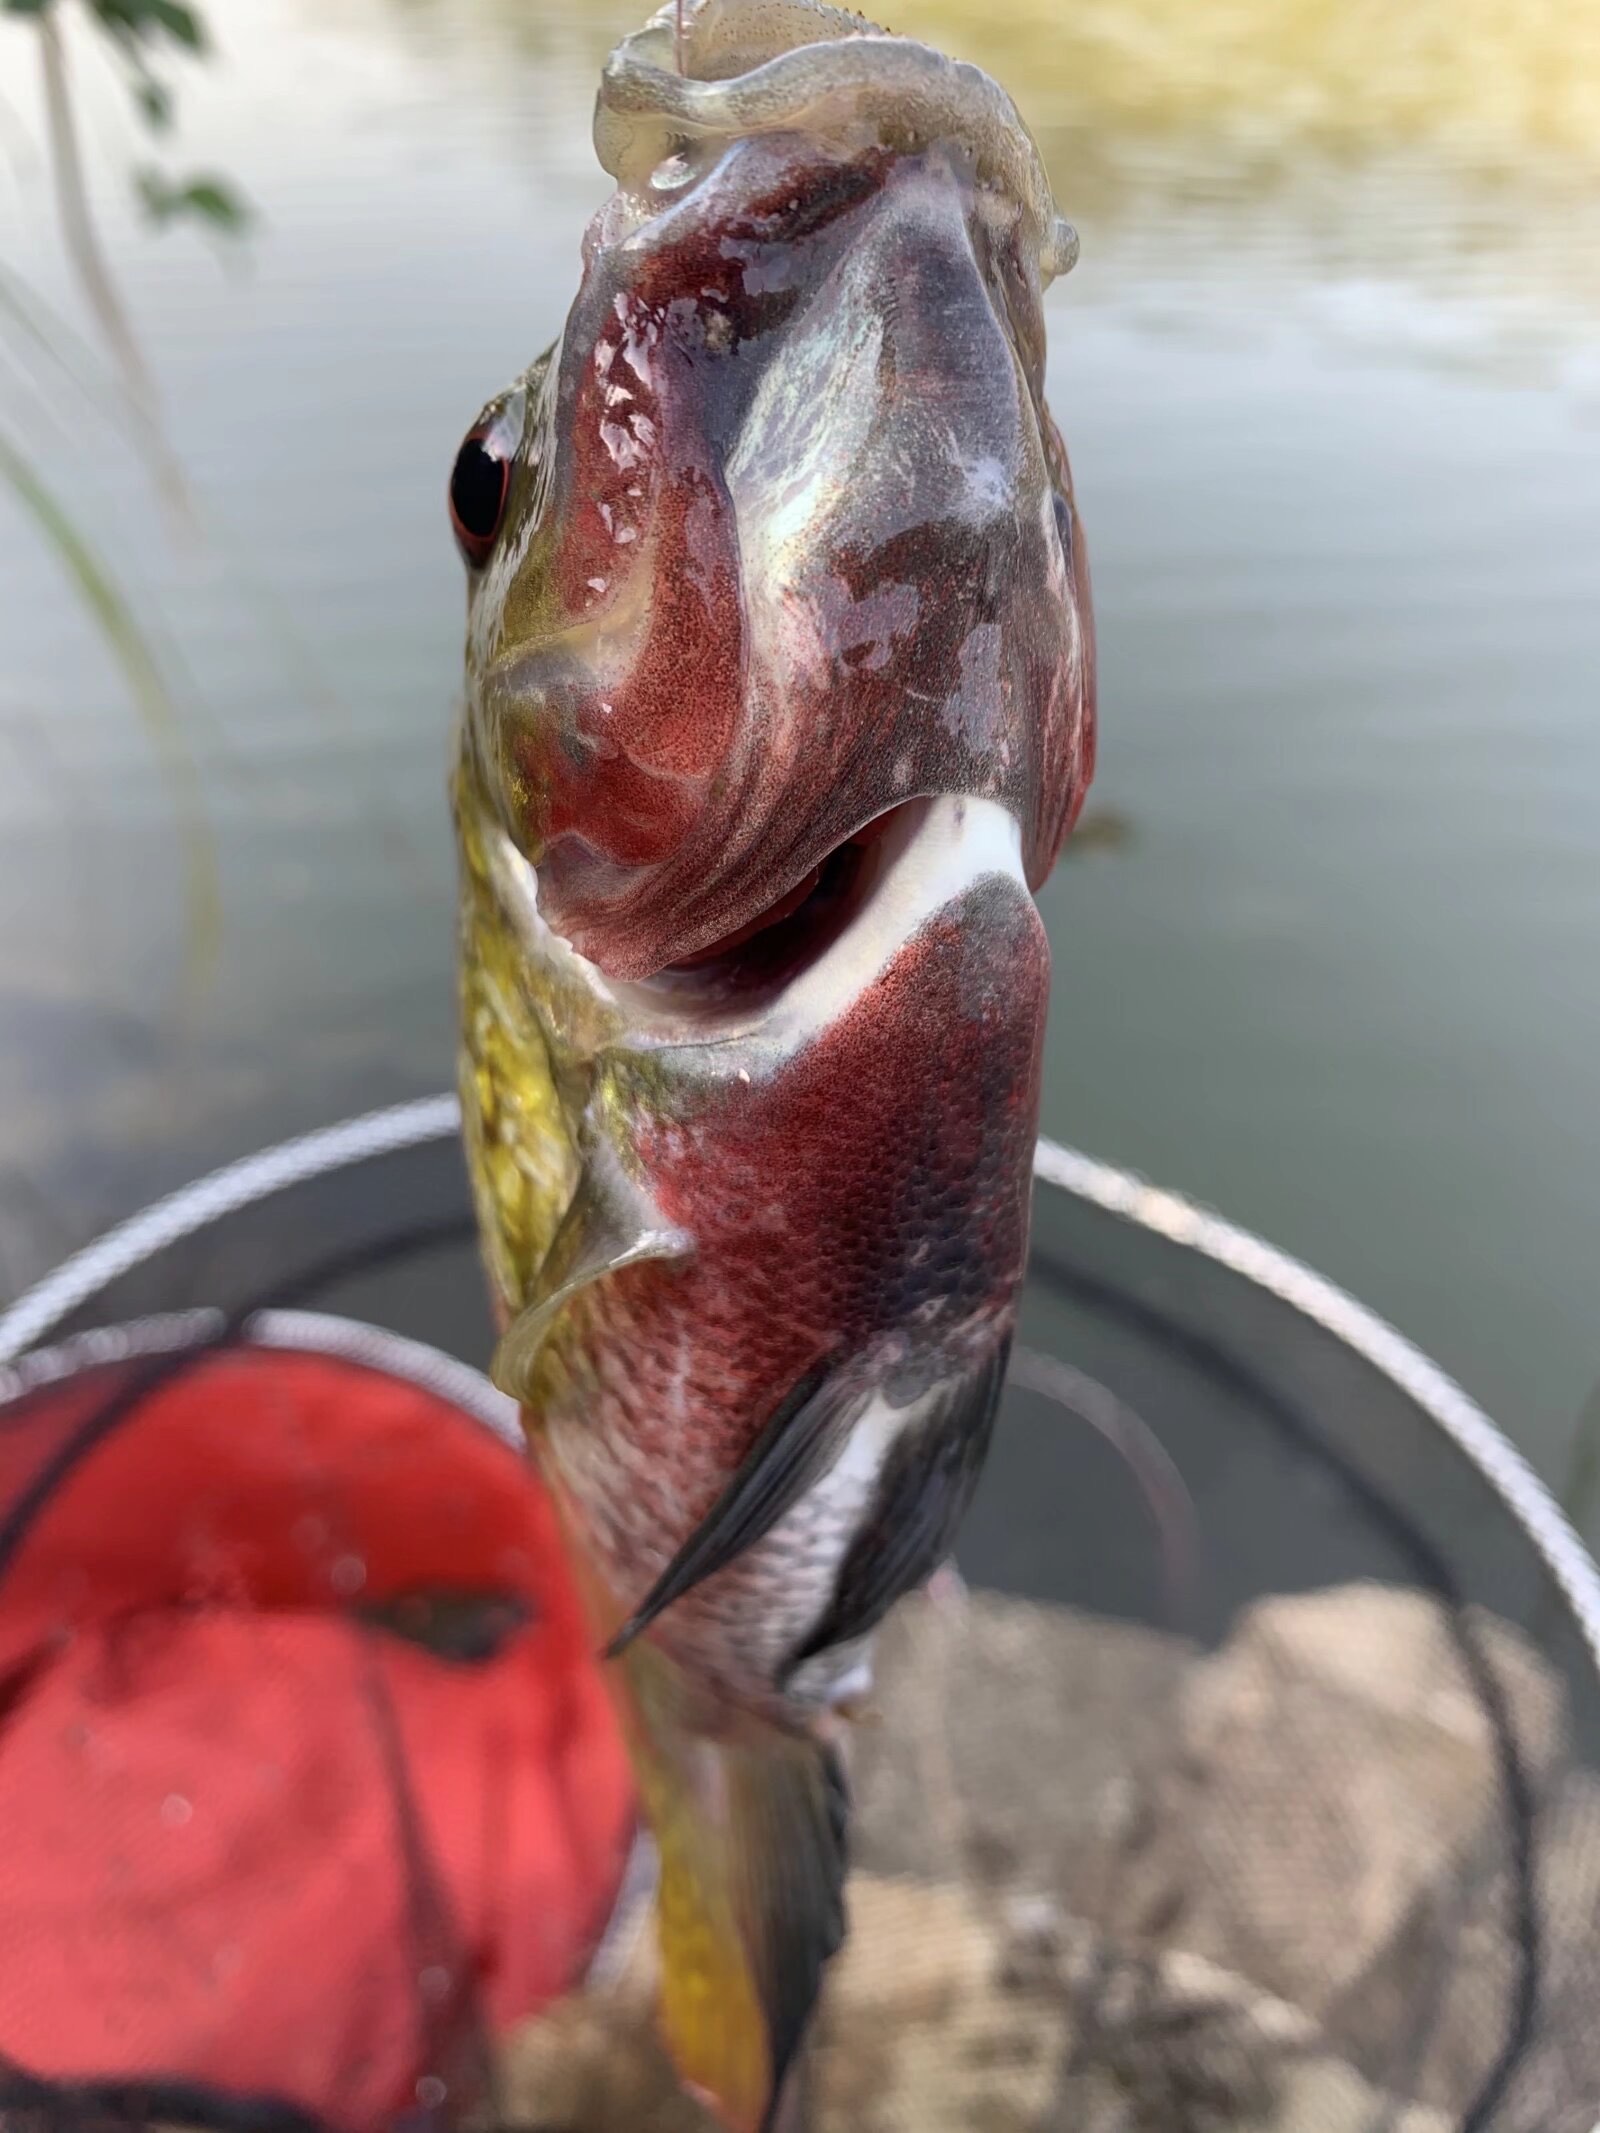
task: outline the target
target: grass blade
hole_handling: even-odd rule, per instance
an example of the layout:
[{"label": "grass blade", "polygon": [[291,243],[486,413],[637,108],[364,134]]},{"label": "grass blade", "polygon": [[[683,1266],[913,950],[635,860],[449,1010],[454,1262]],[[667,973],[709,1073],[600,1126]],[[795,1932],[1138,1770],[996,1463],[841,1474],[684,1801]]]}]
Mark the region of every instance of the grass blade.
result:
[{"label": "grass blade", "polygon": [[188,944],[185,961],[185,990],[196,991],[214,965],[220,940],[221,898],[216,849],[209,828],[198,767],[184,737],[181,712],[127,600],[92,547],[17,448],[0,431],[0,477],[44,536],[116,661],[167,776],[177,812],[185,855]]}]

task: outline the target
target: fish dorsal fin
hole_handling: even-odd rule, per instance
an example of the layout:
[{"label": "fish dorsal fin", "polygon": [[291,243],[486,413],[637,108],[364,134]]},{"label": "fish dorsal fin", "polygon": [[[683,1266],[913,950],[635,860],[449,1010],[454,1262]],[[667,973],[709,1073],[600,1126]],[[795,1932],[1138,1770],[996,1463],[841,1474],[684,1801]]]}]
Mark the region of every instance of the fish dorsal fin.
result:
[{"label": "fish dorsal fin", "polygon": [[578,1290],[621,1269],[646,1260],[686,1257],[694,1248],[688,1234],[666,1222],[644,1191],[631,1179],[609,1143],[599,1134],[585,1133],[579,1182],[523,1308],[502,1337],[491,1370],[495,1384],[515,1399],[527,1400],[534,1365],[553,1320]]}]

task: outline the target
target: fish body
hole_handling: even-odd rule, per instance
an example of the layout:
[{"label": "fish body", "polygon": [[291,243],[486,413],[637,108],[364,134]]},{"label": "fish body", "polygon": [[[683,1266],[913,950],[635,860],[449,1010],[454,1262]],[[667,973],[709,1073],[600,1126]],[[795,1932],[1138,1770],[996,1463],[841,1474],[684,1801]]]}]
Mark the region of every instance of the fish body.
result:
[{"label": "fish body", "polygon": [[[828,1620],[853,1543],[874,1541],[873,1504],[895,1460],[947,1458],[951,1488],[966,1485],[968,1416],[946,1396],[970,1384],[981,1438],[1025,1256],[1038,1057],[1047,997],[1049,951],[1021,874],[1015,821],[993,802],[942,798],[912,807],[858,858],[860,908],[841,913],[838,936],[770,1001],[692,1019],[665,1008],[625,1017],[605,981],[594,979],[590,1054],[541,1021],[540,1041],[585,1094],[564,1116],[579,1177],[555,1255],[510,1296],[498,1374],[527,1403],[606,1589],[631,1614],[714,1506],[773,1415],[803,1390],[820,1430],[816,1475],[773,1528],[661,1613],[650,1634],[732,1702],[786,1719],[794,1702],[832,1703],[838,1665],[797,1666]],[[505,839],[498,846],[499,920],[512,928],[536,997],[559,998],[588,973],[539,917],[527,865]],[[786,1426],[806,1426],[801,1401]]]},{"label": "fish body", "polygon": [[457,462],[451,502],[473,575],[455,801],[462,865],[462,1092],[467,1150],[503,1335],[496,1366],[559,1498],[661,1846],[665,2028],[682,2070],[740,2133],[767,2123],[842,1926],[843,1806],[837,1716],[863,1689],[876,1624],[943,1560],[982,1466],[1023,1274],[1049,954],[1033,898],[1080,803],[1093,761],[1093,653],[1086,564],[1062,442],[1043,404],[1042,283],[1071,253],[1021,121],[987,77],[809,0],[701,0],[680,43],[670,8],[607,64],[595,136],[619,189],[586,234],[582,283],[561,343],[483,412]]}]

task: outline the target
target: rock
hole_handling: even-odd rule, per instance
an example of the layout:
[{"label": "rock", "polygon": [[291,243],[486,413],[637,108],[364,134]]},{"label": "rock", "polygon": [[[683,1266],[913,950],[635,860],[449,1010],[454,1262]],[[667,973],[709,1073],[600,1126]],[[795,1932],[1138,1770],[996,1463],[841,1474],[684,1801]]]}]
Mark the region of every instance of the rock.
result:
[{"label": "rock", "polygon": [[811,2133],[1030,2133],[1046,2124],[1071,2034],[1070,2011],[1054,1978],[1021,1988],[1005,1982],[1004,1931],[959,1890],[860,1877],[851,1888],[852,1931],[830,1984],[814,2057]]},{"label": "rock", "polygon": [[[1259,1604],[1220,1653],[1195,1668],[1186,1686],[1167,1768],[1150,1788],[1147,1842],[1139,1848],[1112,1922],[1135,1939],[1185,1947],[1234,1968],[1312,2015],[1377,2080],[1409,2067],[1433,1972],[1443,1981],[1453,1960],[1450,1910],[1471,1862],[1499,1839],[1502,1811],[1494,1734],[1440,1611],[1424,1594],[1373,1586],[1355,1586]],[[1476,1622],[1534,1772],[1548,1769],[1559,1745],[1560,1693],[1541,1661],[1502,1623]]]},{"label": "rock", "polygon": [[[1568,1771],[1544,1803],[1533,1835],[1539,1935],[1534,1964],[1539,1990],[1533,2033],[1492,2120],[1497,2133],[1592,2133],[1600,2113],[1600,1779],[1586,1771]],[[1515,2020],[1526,1953],[1519,1929],[1513,1875],[1498,1861],[1495,1873],[1474,1877],[1447,1976],[1411,2087],[1417,2095],[1465,2113],[1476,2102]]]},{"label": "rock", "polygon": [[[878,1719],[856,1738],[852,1933],[830,1979],[812,2056],[804,2133],[1364,2133],[1453,2133],[1506,2033],[1516,1986],[1495,1736],[1438,1609],[1413,1592],[1355,1586],[1258,1605],[1220,1652],[1204,1657],[1178,1638],[992,1595],[910,1604],[890,1624],[881,1658]],[[1600,2084],[1596,1918],[1600,1916],[1600,1780],[1567,1777],[1541,1829],[1540,1881],[1557,2030],[1536,2043],[1494,2133],[1590,2133]],[[565,2133],[703,2133],[709,2122],[678,2093],[651,2033],[652,1956],[647,1944],[610,1993],[565,2009],[514,2042],[511,2121]],[[1505,1625],[1473,1617],[1536,1785],[1553,1787],[1561,1740],[1561,1697],[1540,1659]]]},{"label": "rock", "polygon": [[1074,1909],[1094,1908],[1089,1890],[1121,1856],[1137,1799],[1136,1780],[1172,1738],[1181,1683],[1193,1662],[1195,1648],[1181,1637],[987,1592],[952,1601],[908,1601],[890,1621],[880,1645],[875,1721],[861,1729],[852,1758],[856,1858],[875,1872],[1071,1893]]},{"label": "rock", "polygon": [[835,1972],[817,2042],[809,2133],[1177,2133],[1373,2133],[1453,2133],[1454,2120],[1422,2107],[1394,2108],[1353,2069],[1331,2057],[1312,2020],[1243,1978],[1192,1954],[1132,1955],[1047,1896],[1018,1897],[996,1904],[956,1890],[867,1879],[855,1885],[853,1936]]},{"label": "rock", "polygon": [[1374,2133],[1380,2126],[1384,2133],[1459,2133],[1456,2115],[1417,2104],[1392,2104],[1347,2063],[1327,2056],[1302,2061],[1287,2068],[1274,2105],[1274,2113],[1262,2133]]},{"label": "rock", "polygon": [[[852,1934],[831,1975],[807,2068],[806,2106],[794,2133],[1136,2133],[1367,2133],[1378,2122],[1394,2133],[1451,2133],[1451,2120],[1419,2107],[1386,2118],[1384,2100],[1350,2068],[1336,2063],[1309,2017],[1194,1954],[1132,1955],[1047,1896],[992,1902],[953,1887],[859,1875],[852,1885]],[[708,2133],[708,2119],[679,2093],[651,2033],[652,1959],[647,1947],[611,1992],[567,2003],[514,2038],[505,2065],[506,2122],[551,2133]]]}]

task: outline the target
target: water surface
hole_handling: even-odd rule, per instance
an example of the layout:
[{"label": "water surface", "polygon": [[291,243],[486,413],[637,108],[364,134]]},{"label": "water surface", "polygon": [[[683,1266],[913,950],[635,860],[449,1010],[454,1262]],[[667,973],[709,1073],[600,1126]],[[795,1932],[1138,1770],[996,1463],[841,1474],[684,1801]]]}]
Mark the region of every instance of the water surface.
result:
[{"label": "water surface", "polygon": [[[1328,13],[1126,0],[1066,12],[1044,1],[907,0],[894,25],[943,37],[1003,72],[1032,116],[1085,241],[1083,265],[1051,300],[1052,398],[1072,449],[1093,560],[1104,665],[1099,831],[1045,894],[1057,963],[1045,1127],[1210,1200],[1347,1283],[1440,1356],[1557,1478],[1600,1364],[1600,214],[1600,22],[1579,4],[1523,11],[1422,0]],[[211,531],[203,543],[171,539],[124,437],[63,379],[30,386],[8,343],[0,417],[80,518],[154,631],[199,765],[222,884],[221,948],[205,963],[172,783],[80,607],[22,515],[0,500],[0,1157],[5,1179],[0,1290],[151,1190],[284,1131],[443,1082],[451,1072],[450,844],[441,795],[463,599],[441,497],[456,439],[483,399],[554,335],[575,285],[577,233],[603,188],[585,139],[595,66],[633,9],[526,0],[227,0],[217,64],[183,82],[184,156],[230,169],[260,211],[246,258],[230,265],[189,235],[148,236],[127,212],[122,96],[85,53],[78,68],[108,241]],[[0,256],[80,324],[41,171],[24,161],[0,182]],[[0,91],[23,132],[35,125],[29,33],[0,21]]]}]

